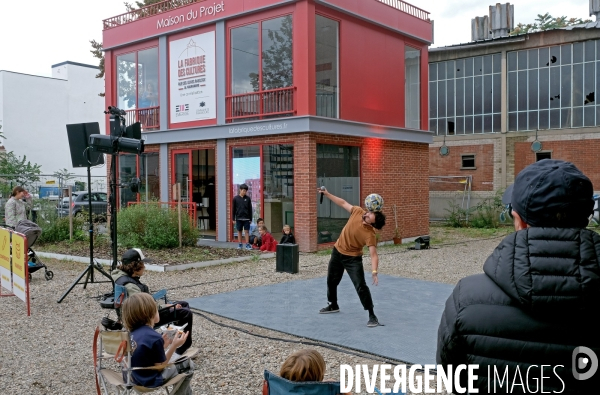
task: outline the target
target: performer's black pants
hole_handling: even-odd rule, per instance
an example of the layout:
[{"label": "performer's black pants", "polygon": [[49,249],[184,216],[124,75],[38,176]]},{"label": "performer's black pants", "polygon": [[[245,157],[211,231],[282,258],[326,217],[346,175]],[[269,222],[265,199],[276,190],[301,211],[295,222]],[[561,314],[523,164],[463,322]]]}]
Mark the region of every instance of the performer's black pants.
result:
[{"label": "performer's black pants", "polygon": [[[160,309],[159,312],[160,322],[156,325],[160,326],[172,323],[177,326],[182,326],[187,323],[187,325],[184,329],[184,332],[189,332],[188,336],[184,344],[176,350],[178,354],[182,354],[192,345],[192,336],[193,314],[189,308],[189,304],[186,302],[180,301],[178,302],[172,302],[173,306]],[[177,303],[183,306],[179,309],[174,308]]]},{"label": "performer's black pants", "polygon": [[366,283],[362,260],[362,256],[350,256],[339,253],[334,246],[328,266],[327,287],[327,293],[328,301],[332,304],[337,304],[337,288],[342,278],[344,270],[346,270],[353,283],[365,311],[374,307],[370,291]]}]

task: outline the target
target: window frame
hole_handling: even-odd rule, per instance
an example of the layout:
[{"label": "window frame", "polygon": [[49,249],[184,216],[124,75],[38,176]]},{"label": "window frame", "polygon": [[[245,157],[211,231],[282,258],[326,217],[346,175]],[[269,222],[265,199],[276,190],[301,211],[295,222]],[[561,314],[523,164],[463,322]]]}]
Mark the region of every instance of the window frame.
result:
[{"label": "window frame", "polygon": [[[477,169],[476,162],[476,154],[474,153],[465,153],[461,154],[461,164],[460,169],[463,170],[473,170]],[[472,157],[473,162],[473,166],[465,166],[465,160],[471,160],[466,157]]]}]

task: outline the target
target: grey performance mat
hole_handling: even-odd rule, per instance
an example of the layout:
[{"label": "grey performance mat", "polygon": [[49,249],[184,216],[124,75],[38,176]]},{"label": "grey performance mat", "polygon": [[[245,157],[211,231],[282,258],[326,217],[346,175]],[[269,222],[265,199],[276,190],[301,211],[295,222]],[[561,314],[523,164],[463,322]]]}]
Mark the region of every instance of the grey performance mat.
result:
[{"label": "grey performance mat", "polygon": [[437,338],[437,331],[446,300],[452,292],[452,285],[381,275],[378,287],[371,285],[371,278],[366,278],[374,301],[376,315],[383,326],[367,328],[368,314],[363,308],[349,277],[345,274],[338,288],[340,312],[332,314],[318,314],[319,309],[327,306],[326,277],[307,280],[294,281],[195,298],[187,300],[191,308],[215,314],[235,320],[310,339],[342,346],[413,364],[434,364]]}]

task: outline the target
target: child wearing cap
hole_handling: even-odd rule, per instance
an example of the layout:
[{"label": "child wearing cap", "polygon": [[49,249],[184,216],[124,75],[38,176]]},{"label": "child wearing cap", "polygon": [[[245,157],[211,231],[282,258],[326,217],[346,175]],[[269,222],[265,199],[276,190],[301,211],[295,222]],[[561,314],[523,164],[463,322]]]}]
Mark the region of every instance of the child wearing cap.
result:
[{"label": "child wearing cap", "polygon": [[[135,248],[127,250],[123,255],[121,265],[110,273],[114,282],[125,287],[128,297],[140,293],[145,293],[150,294],[149,287],[141,282],[140,277],[145,273],[144,255],[140,249]],[[177,350],[178,354],[182,354],[191,346],[192,340],[193,314],[189,308],[189,303],[182,301],[178,301],[171,304],[161,305],[156,302],[159,315],[158,327],[170,323],[179,326],[187,325],[184,330],[188,335],[183,345]]]},{"label": "child wearing cap", "polygon": [[252,218],[252,205],[250,197],[246,195],[249,187],[245,184],[241,184],[239,188],[239,194],[233,198],[232,207],[232,219],[238,234],[238,249],[244,248],[242,241],[242,230],[245,230],[245,248],[248,250],[252,250],[252,246],[250,245],[249,236],[250,223]]}]

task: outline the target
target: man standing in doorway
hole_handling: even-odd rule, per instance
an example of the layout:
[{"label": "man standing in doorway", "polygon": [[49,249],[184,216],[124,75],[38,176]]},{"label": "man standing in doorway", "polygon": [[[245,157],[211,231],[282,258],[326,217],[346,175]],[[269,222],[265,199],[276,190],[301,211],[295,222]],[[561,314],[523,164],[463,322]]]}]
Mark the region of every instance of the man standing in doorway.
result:
[{"label": "man standing in doorway", "polygon": [[246,244],[245,248],[248,250],[253,250],[249,242],[249,234],[250,224],[252,217],[252,206],[250,197],[246,196],[249,187],[245,184],[241,184],[239,188],[239,195],[235,196],[232,203],[232,210],[233,222],[235,225],[238,232],[238,249],[244,248],[242,241],[242,229],[245,230],[245,240]]},{"label": "man standing in doorway", "polygon": [[327,294],[329,305],[318,312],[322,314],[335,313],[340,312],[337,300],[337,288],[342,278],[345,269],[352,281],[363,306],[369,313],[368,327],[375,327],[379,325],[378,320],[374,313],[374,307],[370,291],[365,280],[362,258],[364,245],[369,247],[371,261],[373,284],[378,285],[378,261],[376,237],[374,229],[381,229],[385,224],[385,217],[384,213],[366,211],[357,206],[353,206],[344,200],[333,195],[323,188],[317,191],[326,196],[333,202],[350,213],[350,217],[334,246],[328,266],[327,285]]}]

